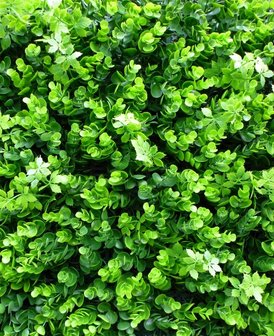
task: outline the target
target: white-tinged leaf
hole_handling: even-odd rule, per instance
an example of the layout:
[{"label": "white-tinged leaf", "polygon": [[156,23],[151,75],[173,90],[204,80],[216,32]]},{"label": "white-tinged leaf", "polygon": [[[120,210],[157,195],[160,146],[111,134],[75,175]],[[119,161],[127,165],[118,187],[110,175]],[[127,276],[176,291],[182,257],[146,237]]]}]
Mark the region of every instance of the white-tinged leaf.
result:
[{"label": "white-tinged leaf", "polygon": [[261,74],[260,77],[260,83],[263,88],[265,84],[265,78],[263,74]]},{"label": "white-tinged leaf", "polygon": [[141,125],[140,121],[136,119],[133,113],[129,112],[130,113],[122,114],[121,114],[113,118],[116,122],[112,125],[116,128],[117,128],[129,125],[130,124]]},{"label": "white-tinged leaf", "polygon": [[209,266],[209,269],[208,270],[210,274],[214,277],[215,277],[216,273],[214,269],[213,268]]},{"label": "white-tinged leaf", "polygon": [[263,76],[267,78],[270,78],[274,76],[274,72],[270,70],[267,70],[267,71],[263,73]]},{"label": "white-tinged leaf", "polygon": [[212,116],[212,112],[210,108],[202,108],[201,110],[203,114],[207,117],[211,117]]},{"label": "white-tinged leaf", "polygon": [[28,171],[27,169],[27,174],[28,176],[35,175],[37,171],[37,169],[29,169]]},{"label": "white-tinged leaf", "polygon": [[268,67],[263,61],[260,57],[258,57],[255,62],[255,68],[258,73],[263,73],[267,71],[268,69]]},{"label": "white-tinged leaf", "polygon": [[210,252],[207,250],[204,252],[204,257],[206,260],[210,260],[212,256]]},{"label": "white-tinged leaf", "polygon": [[234,68],[240,68],[242,64],[242,57],[239,55],[235,53],[229,56],[234,62]]},{"label": "white-tinged leaf", "polygon": [[31,188],[34,188],[38,185],[39,181],[38,179],[34,179],[31,183]]},{"label": "white-tinged leaf", "polygon": [[82,54],[81,52],[76,52],[78,51],[74,52],[71,56],[73,56],[73,59],[75,59],[79,58]]},{"label": "white-tinged leaf", "polygon": [[150,165],[153,165],[153,162],[150,156],[151,156],[150,151],[150,146],[148,142],[143,140],[141,136],[138,135],[137,139],[130,140],[135,150],[136,154],[136,160],[144,162]]},{"label": "white-tinged leaf", "polygon": [[55,183],[59,183],[66,184],[68,183],[68,176],[64,175],[57,175],[56,177],[51,180]]},{"label": "white-tinged leaf", "polygon": [[222,271],[221,267],[217,264],[212,264],[211,266],[214,270],[216,272],[222,272]]},{"label": "white-tinged leaf", "polygon": [[261,289],[257,287],[254,289],[253,295],[255,299],[259,302],[263,302],[262,301]]},{"label": "white-tinged leaf", "polygon": [[195,269],[191,269],[193,270],[189,270],[191,271],[189,272],[191,277],[196,280],[197,280],[199,275],[197,271]]},{"label": "white-tinged leaf", "polygon": [[62,2],[62,0],[47,0],[48,6],[51,8],[55,8],[59,7]]},{"label": "white-tinged leaf", "polygon": [[37,157],[35,161],[36,161],[37,165],[37,167],[38,167],[42,166],[43,160],[41,156]]},{"label": "white-tinged leaf", "polygon": [[187,252],[188,256],[194,259],[195,258],[195,254],[193,250],[189,249],[186,249],[186,254]]}]

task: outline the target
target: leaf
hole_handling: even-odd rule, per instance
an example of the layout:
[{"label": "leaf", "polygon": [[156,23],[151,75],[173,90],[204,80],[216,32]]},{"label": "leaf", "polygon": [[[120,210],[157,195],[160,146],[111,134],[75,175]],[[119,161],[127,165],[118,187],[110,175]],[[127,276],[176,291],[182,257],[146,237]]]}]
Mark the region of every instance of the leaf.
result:
[{"label": "leaf", "polygon": [[200,78],[202,77],[204,73],[204,69],[202,67],[198,66],[192,66],[192,70],[193,76],[195,80]]},{"label": "leaf", "polygon": [[51,190],[55,193],[61,193],[62,192],[60,186],[56,184],[50,184],[50,186]]},{"label": "leaf", "polygon": [[192,258],[195,259],[196,256],[194,252],[190,249],[186,249],[187,254]]},{"label": "leaf", "polygon": [[256,288],[253,293],[254,298],[259,302],[262,302],[262,291],[258,288]]},{"label": "leaf", "polygon": [[151,93],[152,97],[156,98],[160,98],[162,96],[162,92],[161,87],[158,83],[153,82],[151,85]]},{"label": "leaf", "polygon": [[7,49],[11,46],[11,39],[9,34],[6,34],[1,40],[1,45],[2,51],[6,50]]},{"label": "leaf", "polygon": [[137,139],[130,140],[135,150],[136,154],[136,160],[141,161],[151,166],[153,165],[153,162],[151,158],[150,146],[148,142],[143,140],[143,138],[142,137],[138,135]]},{"label": "leaf", "polygon": [[189,272],[191,277],[196,280],[197,280],[199,275],[197,271],[195,269],[191,269]]},{"label": "leaf", "polygon": [[235,53],[229,56],[234,62],[234,68],[236,69],[241,67],[242,63],[242,57],[239,55]]},{"label": "leaf", "polygon": [[48,4],[48,6],[52,8],[56,8],[59,7],[62,2],[62,0],[46,0]]},{"label": "leaf", "polygon": [[255,61],[255,68],[256,70],[259,74],[264,73],[268,70],[268,67],[259,56]]},{"label": "leaf", "polygon": [[69,180],[68,176],[64,175],[56,175],[52,180],[53,182],[58,184],[59,183],[63,184],[67,184]]}]

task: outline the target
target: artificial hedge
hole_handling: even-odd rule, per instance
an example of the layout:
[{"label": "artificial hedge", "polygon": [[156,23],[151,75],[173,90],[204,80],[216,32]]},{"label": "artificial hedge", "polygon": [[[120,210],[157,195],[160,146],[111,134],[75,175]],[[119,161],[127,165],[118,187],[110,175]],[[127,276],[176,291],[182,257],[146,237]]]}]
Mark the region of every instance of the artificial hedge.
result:
[{"label": "artificial hedge", "polygon": [[127,1],[101,0],[2,0],[0,4],[0,129],[1,133],[0,154],[0,335],[127,336],[255,335],[274,336],[274,291],[273,287],[274,263],[274,174],[273,71],[274,0]]}]

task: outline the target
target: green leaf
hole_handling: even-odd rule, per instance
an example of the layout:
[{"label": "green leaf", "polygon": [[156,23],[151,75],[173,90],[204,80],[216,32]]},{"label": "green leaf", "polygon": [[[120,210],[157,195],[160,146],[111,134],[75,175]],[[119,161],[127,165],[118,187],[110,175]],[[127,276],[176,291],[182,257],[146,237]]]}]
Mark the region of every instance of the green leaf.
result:
[{"label": "green leaf", "polygon": [[195,80],[196,80],[202,77],[204,73],[204,69],[202,67],[198,66],[199,67],[195,66],[192,66],[192,73]]},{"label": "green leaf", "polygon": [[162,93],[161,86],[157,83],[153,82],[151,85],[151,94],[153,98],[159,98],[161,97],[163,92]]},{"label": "green leaf", "polygon": [[55,193],[61,193],[62,192],[60,186],[56,184],[50,184],[50,186],[51,190]]}]

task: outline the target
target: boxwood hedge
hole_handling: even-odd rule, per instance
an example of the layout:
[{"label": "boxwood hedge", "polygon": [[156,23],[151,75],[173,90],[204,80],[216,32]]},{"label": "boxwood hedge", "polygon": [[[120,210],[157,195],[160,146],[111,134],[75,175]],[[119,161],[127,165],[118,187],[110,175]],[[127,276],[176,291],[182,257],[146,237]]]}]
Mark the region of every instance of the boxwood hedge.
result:
[{"label": "boxwood hedge", "polygon": [[274,0],[158,0],[96,0],[1,0],[0,5],[0,243],[0,335],[127,336],[255,335],[274,336],[274,291],[273,287],[274,263],[274,181],[273,64]]}]

